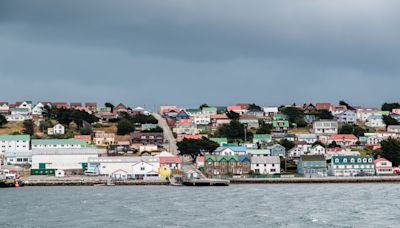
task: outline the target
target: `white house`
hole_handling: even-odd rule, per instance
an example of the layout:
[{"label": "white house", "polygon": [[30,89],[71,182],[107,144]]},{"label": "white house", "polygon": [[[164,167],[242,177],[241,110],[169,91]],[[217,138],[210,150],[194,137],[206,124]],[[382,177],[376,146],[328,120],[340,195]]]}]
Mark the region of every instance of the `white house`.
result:
[{"label": "white house", "polygon": [[379,158],[375,160],[374,160],[376,175],[380,176],[385,175],[392,175],[394,174],[393,169],[392,162],[384,158]]},{"label": "white house", "polygon": [[400,125],[389,125],[387,128],[387,132],[394,133],[400,133]]},{"label": "white house", "polygon": [[357,114],[356,112],[357,118],[357,119],[361,121],[362,122],[366,122],[368,118],[372,115],[379,115],[380,113],[378,109],[374,108],[360,108],[362,109],[357,109]]},{"label": "white house", "polygon": [[313,124],[313,129],[315,134],[337,134],[338,132],[338,125],[337,121],[331,120],[318,120],[320,121],[315,121]]},{"label": "white house", "polygon": [[51,128],[48,128],[47,130],[47,134],[50,135],[61,135],[65,134],[65,127],[63,125],[59,124],[56,125]]},{"label": "white house", "polygon": [[50,106],[52,105],[48,102],[39,102],[33,107],[32,111],[32,115],[36,115],[41,116],[43,113],[44,109],[46,105]]},{"label": "white house", "polygon": [[9,122],[19,122],[32,119],[32,116],[28,115],[20,114],[14,114],[16,113],[9,115],[6,116],[6,120]]},{"label": "white house", "polygon": [[356,112],[351,110],[347,110],[347,111],[342,112],[336,115],[336,117],[339,123],[341,123],[352,124],[357,122],[357,116]]},{"label": "white house", "polygon": [[280,157],[278,156],[254,156],[252,157],[251,158],[251,169],[254,173],[259,174],[275,174],[280,173]]},{"label": "white house", "polygon": [[88,158],[98,157],[98,152],[97,148],[93,147],[89,147],[85,148],[32,148],[32,169],[49,170],[47,169],[74,170],[81,170],[87,168]]},{"label": "white house", "polygon": [[197,125],[209,125],[211,122],[210,114],[197,114],[193,116],[193,122]]},{"label": "white house", "polygon": [[293,158],[298,158],[302,155],[306,154],[308,152],[307,147],[303,147],[302,145],[297,145],[291,149],[287,152],[288,156],[288,157]]},{"label": "white house", "polygon": [[0,113],[3,114],[8,114],[10,109],[9,106],[8,102],[0,102]]},{"label": "white house", "polygon": [[278,107],[264,107],[263,110],[266,116],[271,116],[271,117],[278,113],[279,112]]},{"label": "white house", "polygon": [[30,136],[28,135],[0,135],[0,155],[5,153],[7,151],[29,151],[30,149]]},{"label": "white house", "polygon": [[386,125],[383,120],[383,116],[381,115],[371,115],[371,117],[370,115],[366,121],[365,125],[369,127],[376,128],[385,128],[386,126]]},{"label": "white house", "polygon": [[313,146],[310,150],[310,155],[325,155],[326,151],[326,150],[323,146],[319,145],[317,145]]},{"label": "white house", "polygon": [[303,141],[309,143],[307,144],[312,144],[316,142],[317,140],[318,142],[318,138],[316,134],[296,134],[297,140],[299,141]]},{"label": "white house", "polygon": [[30,114],[32,110],[32,102],[30,101],[24,101],[22,102],[17,102],[16,104],[16,108],[23,109],[27,109],[29,112]]}]

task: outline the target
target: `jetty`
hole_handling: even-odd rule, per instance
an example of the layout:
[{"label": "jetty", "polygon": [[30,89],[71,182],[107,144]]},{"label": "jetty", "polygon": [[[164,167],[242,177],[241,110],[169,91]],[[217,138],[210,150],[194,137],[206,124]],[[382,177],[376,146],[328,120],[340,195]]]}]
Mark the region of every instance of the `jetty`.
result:
[{"label": "jetty", "polygon": [[229,186],[230,182],[230,180],[218,179],[187,179],[183,180],[183,185],[188,186]]}]

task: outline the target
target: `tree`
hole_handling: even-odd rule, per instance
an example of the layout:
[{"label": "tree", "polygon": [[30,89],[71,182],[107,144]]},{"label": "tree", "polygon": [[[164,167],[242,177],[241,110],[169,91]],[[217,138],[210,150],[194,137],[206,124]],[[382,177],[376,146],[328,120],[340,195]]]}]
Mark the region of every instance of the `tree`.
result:
[{"label": "tree", "polygon": [[322,109],[319,113],[318,111],[318,117],[319,119],[323,119],[330,120],[334,118],[334,117],[330,111],[328,110],[323,109],[323,111]]},{"label": "tree", "polygon": [[7,120],[4,116],[0,114],[0,127],[3,127],[6,123],[7,125]]},{"label": "tree", "polygon": [[337,145],[336,141],[332,141],[332,143],[331,143],[326,147],[331,148],[336,148],[341,146]]},{"label": "tree", "polygon": [[391,125],[400,125],[400,123],[395,119],[390,116],[386,115],[383,115],[383,119],[384,123],[388,126]]},{"label": "tree", "polygon": [[161,127],[157,126],[157,127],[150,129],[146,130],[142,130],[142,132],[163,132],[163,129]]},{"label": "tree", "polygon": [[390,111],[390,113],[393,109],[397,109],[400,108],[400,104],[396,102],[394,103],[384,103],[381,108],[382,111]]},{"label": "tree", "polygon": [[27,120],[23,121],[23,133],[26,134],[33,135],[34,133],[34,124],[32,120]]},{"label": "tree", "polygon": [[248,110],[255,111],[262,111],[262,108],[254,103],[249,105]]},{"label": "tree", "polygon": [[295,147],[295,146],[294,142],[290,141],[286,139],[282,139],[279,144],[283,146],[284,148],[285,146],[286,151],[287,151]]},{"label": "tree", "polygon": [[238,120],[240,117],[241,116],[237,113],[233,111],[230,111],[226,113],[227,117],[232,120]]},{"label": "tree", "polygon": [[[216,132],[216,135],[220,137],[225,137],[231,140],[244,140],[245,128],[246,127],[237,120],[232,120],[229,124],[225,124],[219,127]],[[248,138],[252,137],[251,136],[251,134],[249,131],[248,133]]]},{"label": "tree", "polygon": [[317,141],[313,143],[312,146],[313,147],[319,145],[323,147],[325,147],[327,146],[323,143],[319,141]]},{"label": "tree", "polygon": [[339,133],[342,134],[352,134],[356,136],[357,138],[364,135],[366,132],[366,130],[358,125],[354,124],[345,124],[339,129]]},{"label": "tree", "polygon": [[111,111],[112,113],[115,107],[112,103],[108,102],[106,102],[105,105],[105,107],[107,107],[111,109]]},{"label": "tree", "polygon": [[381,150],[377,152],[377,155],[379,155],[387,159],[393,163],[393,166],[399,166],[400,162],[400,142],[398,139],[394,139],[390,138],[386,140],[383,140],[381,143]]},{"label": "tree", "polygon": [[210,107],[209,106],[208,104],[203,104],[199,106],[200,111],[201,110],[206,107]]},{"label": "tree", "polygon": [[119,121],[117,125],[117,134],[120,135],[125,135],[135,131],[135,127],[133,123],[130,121],[126,119],[123,119]]},{"label": "tree", "polygon": [[195,161],[198,156],[203,154],[206,152],[211,152],[215,150],[219,145],[218,143],[211,141],[204,137],[201,139],[184,139],[176,144],[180,152],[180,155],[188,155]]},{"label": "tree", "polygon": [[307,125],[307,124],[304,118],[304,111],[296,107],[285,107],[281,109],[281,111],[282,113],[288,116],[289,122],[293,123],[297,125],[297,127],[306,127]]},{"label": "tree", "polygon": [[267,124],[263,121],[261,120],[260,122],[259,120],[260,126],[256,131],[257,134],[271,134],[272,128],[273,128],[272,124]]},{"label": "tree", "polygon": [[345,106],[348,110],[356,110],[346,102],[342,100],[340,102],[339,100],[339,105]]}]

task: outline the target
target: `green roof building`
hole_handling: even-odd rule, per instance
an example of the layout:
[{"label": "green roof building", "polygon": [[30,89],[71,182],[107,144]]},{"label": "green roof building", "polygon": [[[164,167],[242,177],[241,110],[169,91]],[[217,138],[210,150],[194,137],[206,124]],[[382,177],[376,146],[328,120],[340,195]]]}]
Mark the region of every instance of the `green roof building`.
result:
[{"label": "green roof building", "polygon": [[32,148],[78,148],[89,147],[86,140],[84,139],[35,139],[33,140],[32,141]]}]

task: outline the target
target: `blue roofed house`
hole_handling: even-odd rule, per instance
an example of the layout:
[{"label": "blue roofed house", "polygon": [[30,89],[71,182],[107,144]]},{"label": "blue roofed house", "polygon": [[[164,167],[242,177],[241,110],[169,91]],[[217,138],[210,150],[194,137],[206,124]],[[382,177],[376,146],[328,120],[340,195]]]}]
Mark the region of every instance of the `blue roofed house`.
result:
[{"label": "blue roofed house", "polygon": [[190,119],[190,117],[184,110],[180,110],[182,111],[178,112],[175,118],[177,119],[175,120]]},{"label": "blue roofed house", "polygon": [[279,144],[276,144],[270,147],[269,146],[269,150],[271,151],[271,156],[278,156],[285,157],[286,155],[286,148]]},{"label": "blue roofed house", "polygon": [[297,164],[297,171],[299,174],[303,174],[305,176],[327,176],[327,166],[325,156],[321,155],[302,155],[299,160]]}]

